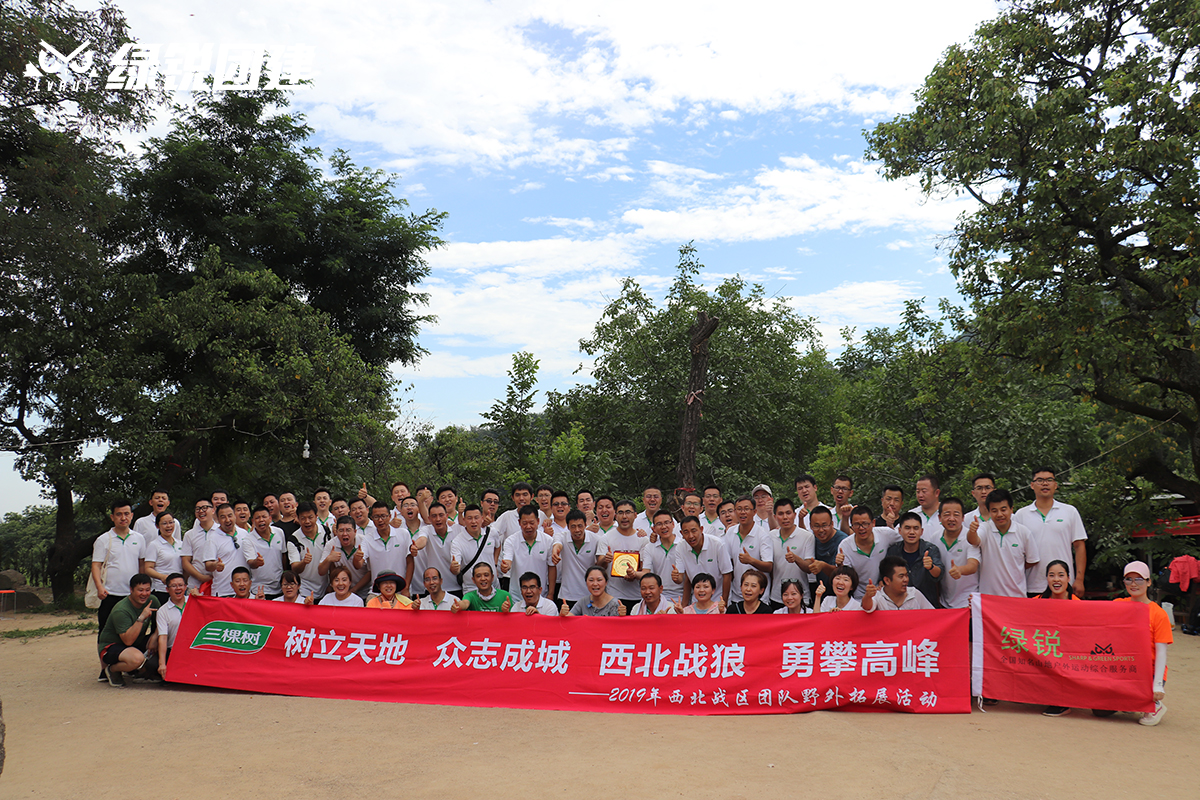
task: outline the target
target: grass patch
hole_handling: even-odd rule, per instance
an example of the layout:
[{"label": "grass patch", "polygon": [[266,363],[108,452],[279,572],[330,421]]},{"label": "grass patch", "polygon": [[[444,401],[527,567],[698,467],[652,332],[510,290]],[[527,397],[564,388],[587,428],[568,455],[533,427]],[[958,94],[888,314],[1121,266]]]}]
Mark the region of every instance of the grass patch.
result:
[{"label": "grass patch", "polygon": [[87,622],[65,622],[54,626],[30,629],[5,631],[0,633],[0,638],[7,639],[29,640],[49,635],[79,631],[97,631],[97,622],[89,621]]}]

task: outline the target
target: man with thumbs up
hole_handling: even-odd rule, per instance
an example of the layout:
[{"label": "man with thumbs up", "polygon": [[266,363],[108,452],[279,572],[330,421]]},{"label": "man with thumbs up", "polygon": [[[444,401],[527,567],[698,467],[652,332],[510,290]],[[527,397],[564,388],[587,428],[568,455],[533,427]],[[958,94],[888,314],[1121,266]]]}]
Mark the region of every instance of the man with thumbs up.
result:
[{"label": "man with thumbs up", "polygon": [[913,512],[907,512],[898,519],[898,529],[903,541],[890,545],[887,550],[887,556],[896,556],[904,559],[907,569],[907,586],[921,593],[936,608],[940,608],[939,582],[944,566],[939,549],[922,538],[923,527],[920,515]]},{"label": "man with thumbs up", "polygon": [[904,558],[900,556],[887,556],[880,563],[879,570],[881,583],[879,592],[874,597],[876,607],[880,610],[932,610],[934,607],[922,593],[909,585],[908,573]]},{"label": "man with thumbs up", "polygon": [[204,558],[205,568],[213,577],[212,594],[218,597],[232,597],[234,594],[232,586],[232,571],[238,567],[249,567],[244,554],[243,535],[236,526],[236,518],[232,505],[224,503],[217,510],[218,529],[207,538],[207,551]]},{"label": "man with thumbs up", "polygon": [[735,501],[735,512],[738,524],[724,539],[732,562],[733,572],[731,584],[731,597],[734,602],[742,601],[741,584],[742,577],[748,570],[755,569],[767,575],[769,579],[774,567],[773,547],[770,541],[770,530],[758,524],[756,513],[756,504],[753,498],[745,494]]},{"label": "man with thumbs up", "polygon": [[880,563],[886,556],[888,547],[900,540],[900,534],[888,527],[874,527],[875,515],[868,506],[860,505],[854,507],[850,513],[850,520],[853,536],[845,538],[838,547],[837,566],[847,565],[854,568],[860,579],[858,587],[854,593],[854,599],[862,601],[868,583],[873,584],[878,583]]}]

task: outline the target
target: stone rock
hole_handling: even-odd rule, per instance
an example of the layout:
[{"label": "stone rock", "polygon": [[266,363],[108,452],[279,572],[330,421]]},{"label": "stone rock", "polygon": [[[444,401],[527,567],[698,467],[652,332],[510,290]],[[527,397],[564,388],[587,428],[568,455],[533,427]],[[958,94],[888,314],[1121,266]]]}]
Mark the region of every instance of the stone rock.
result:
[{"label": "stone rock", "polygon": [[0,590],[14,589],[18,589],[26,585],[26,580],[22,573],[16,570],[5,570],[0,572]]},{"label": "stone rock", "polygon": [[[18,589],[15,594],[15,609],[19,611],[43,606],[44,604],[40,597],[34,591],[26,591]],[[4,605],[7,611],[9,603],[4,600]]]}]

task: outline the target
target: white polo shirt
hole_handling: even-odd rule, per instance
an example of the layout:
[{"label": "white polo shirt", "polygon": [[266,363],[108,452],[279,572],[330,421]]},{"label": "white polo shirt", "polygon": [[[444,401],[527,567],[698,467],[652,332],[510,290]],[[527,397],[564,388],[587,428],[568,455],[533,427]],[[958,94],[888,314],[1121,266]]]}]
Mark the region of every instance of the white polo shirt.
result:
[{"label": "white polo shirt", "polygon": [[107,532],[98,536],[93,545],[92,561],[106,565],[105,588],[109,594],[120,596],[128,596],[130,592],[129,580],[140,571],[140,564],[146,545],[142,535],[131,530],[124,537],[120,537],[112,528]]},{"label": "white polo shirt", "polygon": [[1040,559],[1039,565],[1026,570],[1027,592],[1043,592],[1047,587],[1045,571],[1050,561],[1061,560],[1067,563],[1070,583],[1075,581],[1075,562],[1073,544],[1077,541],[1086,541],[1088,537],[1080,515],[1074,506],[1056,500],[1044,516],[1033,503],[1016,511],[1012,519],[1028,528],[1036,541]]},{"label": "white polo shirt", "polygon": [[[629,552],[639,554],[639,560],[643,560],[642,549],[649,539],[636,535],[624,536],[614,527],[598,541],[595,556],[600,557],[608,553]],[[621,600],[635,601],[640,599],[640,587],[638,581],[629,581],[622,577],[611,576],[611,563],[604,568],[608,577],[607,591],[611,595]],[[577,599],[590,599],[590,594],[586,593]]]},{"label": "white polo shirt", "polygon": [[[757,568],[750,564],[741,563],[739,556],[744,550],[751,558],[773,563],[774,557],[769,528],[765,533],[762,527],[756,523],[744,538],[740,534],[740,527],[732,528],[728,533],[725,540],[733,572],[730,601],[740,601],[744,599],[740,589],[742,576],[748,571]],[[771,574],[767,573],[768,583],[764,590],[769,593],[771,586]]]},{"label": "white polo shirt", "polygon": [[[554,601],[544,596],[540,596],[537,603],[535,605],[539,614],[547,616],[558,616],[559,610]],[[518,590],[517,594],[513,595],[513,603],[509,613],[514,614],[526,615],[527,611],[528,605]]]},{"label": "white polo shirt", "polygon": [[919,610],[924,609],[933,610],[933,606],[920,591],[910,586],[907,590],[906,596],[899,605],[895,604],[884,591],[880,590],[874,596],[874,605],[876,610]]},{"label": "white polo shirt", "polygon": [[187,596],[185,593],[183,606],[176,606],[170,599],[156,611],[156,635],[168,635],[167,643],[168,649],[173,648],[181,621],[183,612],[187,601]]},{"label": "white polo shirt", "polygon": [[461,535],[466,535],[464,529],[457,525],[448,525],[445,537],[438,535],[432,525],[422,526],[421,535],[427,536],[427,543],[418,553],[415,559],[415,565],[412,582],[414,591],[424,593],[423,572],[430,567],[437,568],[442,575],[444,591],[450,592],[459,590],[461,586],[459,579],[450,569],[454,541]]},{"label": "white polo shirt", "polygon": [[[363,535],[356,533],[354,543],[348,553],[336,535],[331,538],[322,555],[322,560],[327,558],[333,553],[335,546],[342,553],[342,557],[338,563],[346,567],[350,574],[352,588],[367,574],[370,568],[364,554],[364,560],[362,568],[356,568],[352,560],[355,553],[362,545],[365,539]],[[372,587],[372,582],[368,581],[363,588],[354,593],[365,600]],[[330,573],[327,569],[326,577],[327,581]],[[403,577],[404,572],[397,573]]]},{"label": "white polo shirt", "polygon": [[[215,523],[207,531],[195,523],[184,535],[181,550],[181,556],[190,557],[194,568],[203,573],[207,573],[204,564],[204,555],[207,550],[208,542],[208,536],[219,529]],[[202,583],[192,576],[188,575],[188,584],[190,588],[198,588]]]},{"label": "white polo shirt", "polygon": [[725,528],[719,517],[709,520],[705,512],[702,511],[698,518],[701,522],[703,533],[707,536],[711,534],[721,538],[724,536]]},{"label": "white polo shirt", "polygon": [[[390,527],[388,539],[384,542],[376,529],[362,538],[360,545],[364,554],[366,569],[370,570],[371,578],[370,587],[381,573],[392,572],[402,577],[406,577],[412,539],[405,524],[398,528]],[[444,582],[447,576],[443,573]]]},{"label": "white polo shirt", "polygon": [[979,591],[983,594],[1013,597],[1027,597],[1026,563],[1036,564],[1040,559],[1037,543],[1026,527],[1015,521],[1011,521],[1009,531],[1003,534],[998,531],[993,520],[981,524],[977,532],[980,542]]},{"label": "white polo shirt", "polygon": [[845,556],[843,564],[854,568],[859,578],[858,586],[853,595],[854,599],[861,600],[865,593],[866,586],[869,581],[877,585],[879,584],[879,566],[884,557],[889,546],[902,540],[899,532],[887,527],[873,527],[874,546],[869,553],[860,550],[853,535],[849,536],[841,542],[838,549]]},{"label": "white polo shirt", "polygon": [[259,555],[263,555],[263,565],[257,568],[251,567],[252,583],[252,591],[256,592],[261,586],[265,594],[279,594],[281,590],[281,575],[283,570],[284,536],[282,531],[272,526],[269,530],[269,539],[264,540],[253,529],[244,538],[244,550],[247,561],[256,560]]},{"label": "white polo shirt", "polygon": [[[658,609],[652,615],[657,615],[676,614],[673,603],[667,600],[665,594],[660,599]],[[651,615],[646,608],[645,601],[641,600],[637,604],[629,614],[631,616],[636,616]],[[666,580],[664,578],[664,587]]]},{"label": "white polo shirt", "polygon": [[[493,575],[499,575],[498,563],[495,554],[495,546],[498,540],[494,528],[489,534],[486,528],[481,530],[478,538],[474,538],[465,530],[455,537],[451,545],[451,557],[460,565],[460,575],[456,580],[456,588],[463,585],[474,586],[470,576],[475,564],[486,563],[492,567]],[[443,574],[444,588],[446,576]],[[466,566],[474,559],[470,567]],[[424,569],[422,572],[422,586]],[[478,551],[478,559],[475,558]]]},{"label": "white polo shirt", "polygon": [[[687,544],[680,535],[676,533],[670,546],[666,547],[661,539],[655,543],[646,542],[642,551],[642,569],[652,571],[662,579],[662,602],[671,605],[673,601],[682,599],[682,583],[676,584],[671,578],[672,569],[677,562],[681,549],[686,548]],[[640,581],[638,585],[640,596]]]},{"label": "white polo shirt", "polygon": [[967,566],[969,560],[981,561],[982,557],[979,548],[968,543],[965,528],[951,545],[946,544],[944,533],[933,537],[923,533],[922,539],[937,548],[942,559],[943,569],[939,582],[942,605],[946,608],[968,608],[969,594],[978,591],[979,575],[978,569],[974,574],[961,576],[958,580],[951,577],[950,570],[953,565],[962,568]]},{"label": "white polo shirt", "polygon": [[[645,510],[637,515],[632,526],[637,530],[645,531],[647,535],[653,531],[653,522],[647,515]],[[672,518],[672,531],[678,532],[678,522]]]},{"label": "white polo shirt", "polygon": [[207,538],[207,550],[202,560],[206,562],[220,560],[224,563],[224,570],[212,572],[212,595],[220,597],[228,597],[233,595],[231,584],[233,570],[237,567],[248,567],[243,547],[242,535],[236,532],[232,535],[227,534],[219,528],[212,530]]},{"label": "white polo shirt", "polygon": [[[152,539],[147,539],[142,558],[149,563],[153,563],[155,571],[167,575],[178,572],[182,574],[182,543],[177,532],[173,541],[168,541],[155,532]],[[163,581],[152,577],[152,591],[165,592],[166,587]]]},{"label": "white polo shirt", "polygon": [[561,584],[560,598],[574,602],[589,596],[585,578],[586,570],[596,563],[596,551],[600,538],[598,534],[585,530],[583,542],[577,546],[568,532],[555,536],[555,544],[561,545],[560,562],[557,566],[557,575]]},{"label": "white polo shirt", "polygon": [[421,610],[447,611],[451,611],[453,605],[457,598],[449,593],[445,593],[441,602],[435,603],[429,595],[422,597],[419,602]]},{"label": "white polo shirt", "polygon": [[363,599],[356,594],[350,593],[345,600],[339,600],[332,590],[319,601],[318,605],[323,606],[328,606],[351,607],[361,608],[365,605]]},{"label": "white polo shirt", "polygon": [[309,539],[302,529],[298,529],[287,544],[288,559],[290,563],[301,562],[306,552],[311,553],[313,559],[297,573],[300,580],[300,595],[306,597],[311,594],[318,597],[327,590],[327,578],[318,572],[319,564],[327,552],[328,538],[322,528],[318,525],[315,530],[315,538]]},{"label": "white polo shirt", "polygon": [[523,535],[512,536],[503,544],[501,561],[512,561],[508,575],[511,581],[510,587],[517,589],[514,597],[519,596],[519,577],[526,572],[533,572],[539,576],[544,593],[548,592],[550,586],[548,569],[552,564],[552,550],[553,540],[538,528],[533,542],[526,542]]},{"label": "white polo shirt", "polygon": [[694,580],[699,574],[706,573],[712,576],[715,582],[715,595],[719,596],[722,590],[722,575],[733,573],[733,568],[726,547],[719,539],[711,538],[705,535],[698,553],[684,541],[679,549],[675,565],[678,570],[686,575],[689,581]]},{"label": "white polo shirt", "polygon": [[805,603],[809,601],[809,573],[803,570],[799,564],[789,562],[786,557],[790,551],[797,559],[811,559],[815,557],[815,536],[809,531],[797,525],[785,541],[779,529],[770,533],[774,568],[771,574],[769,599],[777,604],[782,602],[782,583],[786,580],[795,580],[800,583]]}]

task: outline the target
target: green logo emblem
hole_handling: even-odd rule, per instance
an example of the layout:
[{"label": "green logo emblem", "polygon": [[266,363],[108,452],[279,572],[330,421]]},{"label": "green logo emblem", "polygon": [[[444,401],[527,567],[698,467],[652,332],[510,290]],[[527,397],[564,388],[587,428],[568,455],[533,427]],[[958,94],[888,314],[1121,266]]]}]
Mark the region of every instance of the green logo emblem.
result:
[{"label": "green logo emblem", "polygon": [[256,653],[264,647],[274,626],[224,621],[213,621],[205,625],[197,634],[191,645],[193,649],[215,650],[242,653]]}]

